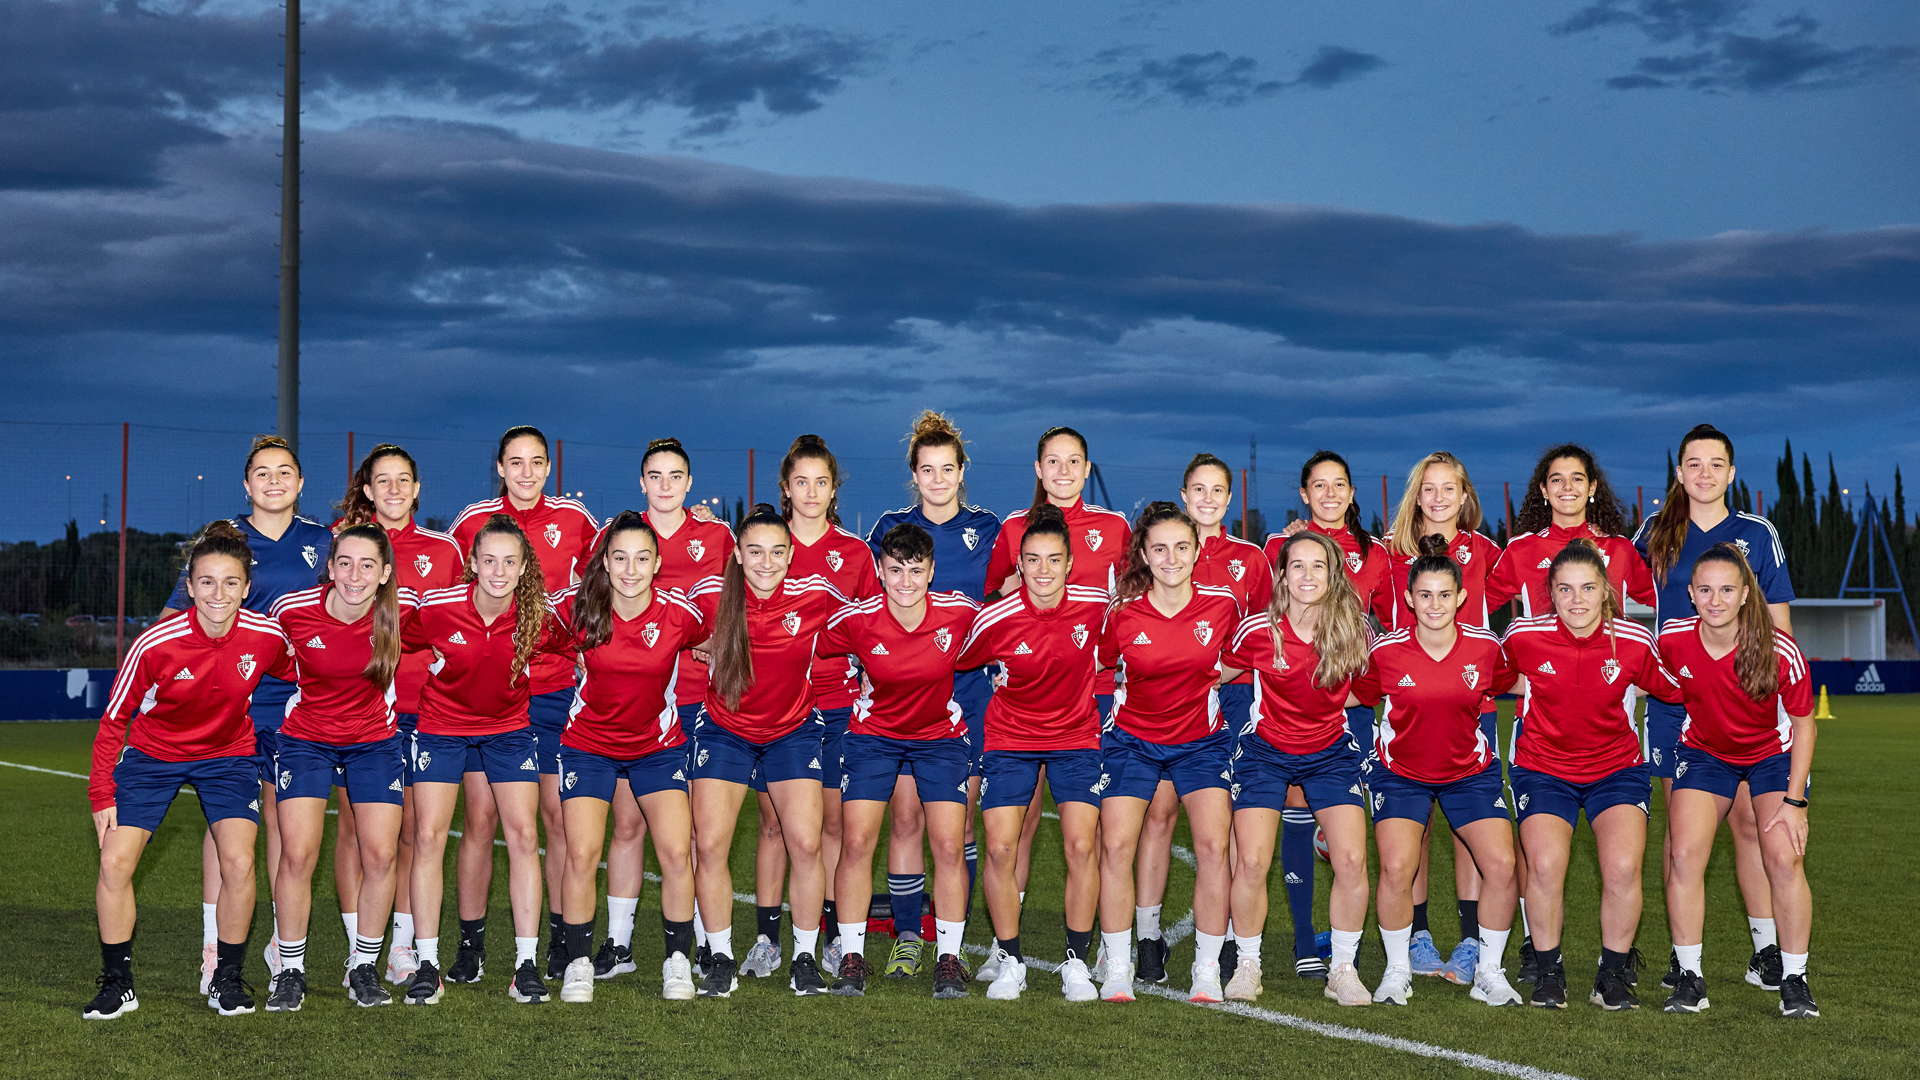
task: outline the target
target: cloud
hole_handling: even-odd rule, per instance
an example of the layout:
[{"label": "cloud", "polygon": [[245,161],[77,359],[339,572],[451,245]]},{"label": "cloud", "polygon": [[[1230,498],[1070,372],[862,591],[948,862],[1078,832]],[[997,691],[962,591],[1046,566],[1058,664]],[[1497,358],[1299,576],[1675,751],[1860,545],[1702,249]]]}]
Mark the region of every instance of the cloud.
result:
[{"label": "cloud", "polygon": [[1313,60],[1300,71],[1293,84],[1325,89],[1385,66],[1385,61],[1378,56],[1338,46],[1321,46]]},{"label": "cloud", "polygon": [[1137,58],[1138,49],[1114,48],[1096,53],[1088,63],[1099,66],[1127,65],[1086,80],[1082,85],[1124,102],[1149,103],[1171,100],[1187,106],[1234,107],[1293,88],[1327,89],[1386,65],[1381,57],[1339,46],[1321,46],[1314,58],[1291,79],[1259,79],[1259,62],[1249,56],[1232,56],[1222,51],[1182,54],[1165,59]]},{"label": "cloud", "polygon": [[1549,27],[1551,34],[1566,35],[1614,27],[1637,29],[1650,43],[1667,44],[1686,38],[1696,47],[1689,52],[1640,56],[1629,73],[1608,78],[1605,85],[1620,90],[1680,88],[1719,93],[1827,90],[1854,85],[1884,73],[1912,67],[1920,51],[1906,45],[1866,45],[1838,49],[1814,39],[1820,23],[1803,12],[1775,20],[1772,36],[1755,36],[1734,31],[1752,7],[1748,0],[1602,0]]}]

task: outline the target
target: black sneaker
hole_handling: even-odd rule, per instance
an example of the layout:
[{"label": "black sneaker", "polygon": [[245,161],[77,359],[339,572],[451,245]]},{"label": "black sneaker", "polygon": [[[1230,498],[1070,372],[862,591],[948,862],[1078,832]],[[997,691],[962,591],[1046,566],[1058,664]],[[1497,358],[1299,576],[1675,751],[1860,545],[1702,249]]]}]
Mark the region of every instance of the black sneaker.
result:
[{"label": "black sneaker", "polygon": [[1677,950],[1670,950],[1669,966],[1661,982],[1662,987],[1668,989],[1674,988],[1678,985],[1681,974],[1681,970],[1677,955]]},{"label": "black sneaker", "polygon": [[826,992],[828,988],[819,968],[816,958],[810,953],[802,952],[793,959],[790,965],[790,988],[796,996],[816,996]]},{"label": "black sneaker", "polygon": [[1163,938],[1140,940],[1137,945],[1135,975],[1136,981],[1154,984],[1162,984],[1167,982],[1166,960],[1170,950]]},{"label": "black sneaker", "polygon": [[1637,1010],[1638,1001],[1627,978],[1631,965],[1627,969],[1602,969],[1598,972],[1590,998],[1591,1003],[1609,1011]]},{"label": "black sneaker", "polygon": [[[1226,972],[1231,972],[1237,969],[1239,950],[1237,939],[1230,938],[1223,943],[1220,955],[1221,971]],[[1164,982],[1164,957],[1161,957],[1161,966]],[[1136,979],[1139,980],[1138,965],[1136,971]]]},{"label": "black sneaker", "polygon": [[1644,959],[1637,947],[1631,947],[1628,951],[1627,963],[1624,969],[1625,981],[1628,986],[1637,986],[1637,978],[1638,972],[1644,965]]},{"label": "black sneaker", "polygon": [[255,1006],[252,987],[242,977],[239,967],[231,966],[216,971],[211,982],[207,1001],[209,1006],[223,1016],[250,1014],[255,1011]]},{"label": "black sneaker", "polygon": [[304,969],[284,968],[279,974],[273,977],[265,1007],[268,1012],[297,1012],[302,1008],[307,989]]},{"label": "black sneaker", "polygon": [[568,960],[564,943],[556,936],[550,938],[546,953],[546,971],[544,978],[548,981],[563,979]]},{"label": "black sneaker", "polygon": [[349,971],[348,976],[350,1000],[362,1007],[374,1007],[392,1004],[392,994],[382,986],[382,980],[374,965],[370,962],[360,964]]},{"label": "black sneaker", "polygon": [[1519,966],[1517,970],[1515,981],[1522,984],[1535,984],[1539,976],[1539,968],[1536,951],[1531,942],[1530,937],[1524,937],[1519,946]]},{"label": "black sneaker", "polygon": [[865,993],[866,981],[870,974],[870,968],[863,954],[857,953],[843,954],[838,970],[837,975],[831,987],[831,993],[838,996],[848,996],[863,997]]},{"label": "black sneaker", "polygon": [[1531,1004],[1536,1007],[1562,1009],[1566,1008],[1567,1000],[1564,968],[1557,966],[1538,969],[1536,973],[1535,988],[1531,996]]},{"label": "black sneaker", "polygon": [[1816,1018],[1821,1015],[1812,997],[1804,975],[1796,974],[1783,977],[1780,983],[1780,1011],[1783,1016],[1793,1018]]},{"label": "black sneaker", "polygon": [[1710,1005],[1706,992],[1703,976],[1682,970],[1673,991],[1664,1004],[1664,1011],[1671,1013],[1696,1013],[1706,1010]]},{"label": "black sneaker", "polygon": [[[732,956],[710,953],[705,961],[704,974],[698,988],[698,996],[710,998],[727,998],[738,987],[737,962]],[[702,946],[704,952],[708,947]]]},{"label": "black sneaker", "polygon": [[1752,953],[1745,977],[1748,983],[1769,991],[1777,991],[1781,989],[1783,966],[1781,951],[1777,945],[1771,945]]},{"label": "black sneaker", "polygon": [[403,1003],[409,1005],[431,1005],[440,1002],[444,992],[444,983],[441,975],[434,962],[422,960],[404,990]]},{"label": "black sneaker", "polygon": [[709,945],[705,944],[699,944],[696,949],[692,961],[693,971],[696,977],[704,977],[707,970],[713,959],[713,954]]},{"label": "black sneaker", "polygon": [[1325,983],[1328,977],[1329,970],[1325,961],[1316,952],[1312,955],[1304,957],[1297,957],[1295,963],[1296,974],[1298,978]]},{"label": "black sneaker", "polygon": [[605,939],[593,959],[594,977],[600,980],[610,979],[618,975],[635,971],[637,967],[629,947],[614,945],[610,939]]},{"label": "black sneaker", "polygon": [[107,1020],[116,1018],[124,1013],[137,1010],[139,1006],[134,991],[130,973],[123,971],[104,971],[95,979],[100,992],[83,1010],[83,1018],[91,1020]]},{"label": "black sneaker", "polygon": [[545,1003],[548,999],[548,992],[540,973],[534,961],[528,959],[519,965],[510,984],[509,991],[510,996],[514,1001],[522,1003]]},{"label": "black sneaker", "polygon": [[445,974],[446,980],[457,983],[468,984],[478,983],[484,974],[486,954],[485,950],[462,945],[459,949],[455,960]]},{"label": "black sneaker", "polygon": [[933,995],[936,1000],[960,999],[969,996],[968,985],[970,974],[961,958],[954,954],[940,954],[936,961],[933,982]]}]

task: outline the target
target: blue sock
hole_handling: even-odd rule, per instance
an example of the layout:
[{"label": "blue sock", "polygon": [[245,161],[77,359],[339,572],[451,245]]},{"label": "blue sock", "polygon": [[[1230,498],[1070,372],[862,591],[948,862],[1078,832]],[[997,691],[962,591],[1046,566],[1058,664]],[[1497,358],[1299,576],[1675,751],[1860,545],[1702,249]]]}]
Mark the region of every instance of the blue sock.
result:
[{"label": "blue sock", "polygon": [[887,874],[896,938],[908,932],[918,936],[921,930],[925,874],[896,874]]},{"label": "blue sock", "polygon": [[1312,920],[1314,896],[1315,855],[1313,841],[1316,824],[1310,811],[1303,808],[1288,808],[1283,811],[1283,823],[1280,852],[1288,905],[1294,928],[1295,957],[1316,956],[1315,931]]},{"label": "blue sock", "polygon": [[970,919],[978,868],[978,859],[977,844],[973,842],[967,842],[963,850],[968,876],[968,888],[965,912],[965,919]]}]

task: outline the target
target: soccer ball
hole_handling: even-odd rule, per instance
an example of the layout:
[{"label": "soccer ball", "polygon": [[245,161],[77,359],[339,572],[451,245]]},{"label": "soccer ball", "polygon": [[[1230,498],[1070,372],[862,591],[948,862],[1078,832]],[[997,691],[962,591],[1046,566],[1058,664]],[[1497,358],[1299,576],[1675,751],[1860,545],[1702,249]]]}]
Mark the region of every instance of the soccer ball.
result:
[{"label": "soccer ball", "polygon": [[1330,853],[1328,843],[1324,829],[1316,825],[1313,841],[1313,845],[1316,856],[1320,861],[1330,863]]}]

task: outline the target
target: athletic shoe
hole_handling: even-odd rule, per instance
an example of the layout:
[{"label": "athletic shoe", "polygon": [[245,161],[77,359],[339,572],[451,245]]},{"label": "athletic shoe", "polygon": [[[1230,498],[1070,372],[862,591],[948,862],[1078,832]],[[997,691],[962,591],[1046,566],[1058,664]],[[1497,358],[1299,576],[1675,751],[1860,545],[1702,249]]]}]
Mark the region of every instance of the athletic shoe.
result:
[{"label": "athletic shoe", "polygon": [[361,1007],[374,1007],[392,1004],[392,995],[381,984],[381,977],[371,962],[355,966],[349,973],[349,999]]},{"label": "athletic shoe", "polygon": [[1791,1018],[1818,1018],[1820,1014],[1803,974],[1796,974],[1783,977],[1780,984],[1780,1011],[1783,1016]]},{"label": "athletic shoe", "polygon": [[394,985],[403,987],[409,983],[420,962],[416,948],[412,946],[393,946],[390,950],[386,973],[386,980]]},{"label": "athletic shoe", "polygon": [[279,944],[276,936],[270,936],[268,943],[263,949],[263,958],[268,969],[269,979],[278,975],[283,968],[279,951]]},{"label": "athletic shoe", "polygon": [[546,970],[544,978],[549,981],[563,978],[566,969],[569,965],[564,944],[558,937],[550,937],[546,954]]},{"label": "athletic shoe", "polygon": [[1480,942],[1476,939],[1465,939],[1457,945],[1450,958],[1440,971],[1440,975],[1448,981],[1459,985],[1470,986],[1474,984],[1480,952]]},{"label": "athletic shoe", "polygon": [[836,933],[823,952],[820,963],[825,974],[837,976],[839,969],[844,957],[844,952],[841,941]]},{"label": "athletic shoe", "polygon": [[223,1016],[250,1014],[256,1010],[251,987],[244,979],[238,966],[217,970],[211,982],[207,1004]]},{"label": "athletic shoe", "polygon": [[1026,987],[1027,967],[1025,963],[1010,956],[1002,949],[996,948],[992,961],[996,973],[987,991],[987,999],[1006,1001],[1017,1000]]},{"label": "athletic shoe", "polygon": [[928,946],[924,941],[916,936],[901,936],[893,945],[884,969],[884,976],[891,979],[908,979],[916,976],[922,963]]},{"label": "athletic shoe", "polygon": [[352,958],[352,952],[350,951],[348,956],[343,961],[343,971],[342,988],[350,990],[352,985],[351,980],[351,972],[353,967]]},{"label": "athletic shoe", "polygon": [[[1219,961],[1223,970],[1237,971],[1242,958],[1236,938],[1229,937],[1222,945]],[[1259,957],[1255,956],[1251,958],[1258,964]],[[1164,954],[1161,958],[1163,971],[1164,969]],[[1165,950],[1170,953],[1170,946]],[[1164,937],[1161,941],[1164,946]]]},{"label": "athletic shoe", "polygon": [[[1469,997],[1495,1007],[1522,1004],[1524,1000],[1508,981],[1503,968],[1483,968],[1476,971],[1473,986],[1469,993]],[[1564,982],[1562,982],[1561,998],[1564,1005]]]},{"label": "athletic shoe", "polygon": [[1780,990],[1783,971],[1783,962],[1780,948],[1776,945],[1771,945],[1752,953],[1745,978],[1748,983],[1769,991],[1776,991]]},{"label": "athletic shoe", "polygon": [[1228,1000],[1247,1001],[1255,1001],[1263,991],[1261,966],[1257,957],[1243,956],[1239,960],[1230,979],[1224,988],[1224,995]]},{"label": "athletic shoe", "polygon": [[[976,971],[974,977],[978,981],[993,983],[998,979],[1002,966],[1001,959],[1004,953],[1000,948],[996,938],[991,943],[986,954],[987,958]],[[1024,988],[1024,980],[1021,987]]]},{"label": "athletic shoe", "polygon": [[1670,956],[1669,967],[1661,982],[1663,988],[1672,989],[1678,986],[1682,972],[1677,955],[1677,950],[1670,950]]},{"label": "athletic shoe", "polygon": [[1105,963],[1095,968],[1100,974],[1100,998],[1106,1002],[1123,1003],[1134,1001],[1133,981],[1134,973],[1125,956],[1108,954]]},{"label": "athletic shoe", "polygon": [[83,1018],[90,1020],[109,1020],[138,1009],[139,1005],[134,992],[130,971],[104,971],[95,979],[100,992],[83,1009]]},{"label": "athletic shoe", "polygon": [[854,953],[843,955],[838,973],[831,987],[831,993],[838,996],[864,997],[867,979],[871,970],[863,954]]},{"label": "athletic shoe", "polygon": [[1603,969],[1597,975],[1590,1001],[1608,1011],[1637,1010],[1638,1000],[1626,979],[1626,971],[1619,969]]},{"label": "athletic shoe", "polygon": [[1559,966],[1540,968],[1536,973],[1535,988],[1532,993],[1530,1002],[1534,1007],[1564,1009],[1567,1004],[1567,994],[1564,968]]},{"label": "athletic shoe", "polygon": [[509,995],[516,1002],[532,1004],[544,1003],[548,1000],[549,994],[536,963],[530,959],[520,963],[509,986]]},{"label": "athletic shoe", "polygon": [[1535,984],[1539,976],[1539,968],[1536,951],[1532,945],[1530,937],[1525,937],[1520,944],[1519,953],[1520,962],[1515,981],[1522,984]]},{"label": "athletic shoe", "polygon": [[1137,958],[1135,976],[1138,981],[1154,984],[1164,984],[1169,980],[1165,964],[1171,949],[1164,937],[1140,940],[1136,949]]},{"label": "athletic shoe", "polygon": [[469,984],[478,983],[484,975],[484,967],[486,955],[484,950],[461,945],[458,950],[455,961],[448,969],[445,975],[446,980],[456,983]]},{"label": "athletic shoe", "polygon": [[1405,968],[1390,967],[1385,973],[1379,986],[1372,995],[1372,1002],[1405,1006],[1412,993],[1412,978],[1410,970]]},{"label": "athletic shoe", "polygon": [[268,1012],[298,1012],[302,1007],[307,988],[304,969],[284,969],[272,979],[265,1007]]},{"label": "athletic shoe", "polygon": [[211,982],[217,963],[217,946],[211,943],[203,944],[199,983],[199,993],[205,996],[209,991]]},{"label": "athletic shoe", "polygon": [[778,944],[769,940],[766,936],[760,935],[744,958],[739,963],[738,973],[742,976],[760,978],[769,977],[780,967],[782,960]]},{"label": "athletic shoe", "polygon": [[1637,973],[1644,965],[1644,959],[1637,947],[1629,947],[1627,963],[1624,969],[1625,975],[1625,981],[1628,986],[1637,986]]},{"label": "athletic shoe", "polygon": [[1361,980],[1354,965],[1350,963],[1342,963],[1330,969],[1323,992],[1325,996],[1343,1006],[1368,1006],[1371,1002],[1371,997]]},{"label": "athletic shoe", "polygon": [[664,961],[662,967],[662,997],[666,1000],[691,1000],[697,995],[697,988],[693,978],[691,963],[683,953],[675,952]]},{"label": "athletic shoe", "polygon": [[1411,938],[1409,947],[1410,969],[1412,974],[1427,976],[1437,976],[1441,974],[1446,963],[1438,951],[1430,932],[1424,930],[1415,933]]},{"label": "athletic shoe", "polygon": [[739,985],[737,965],[733,957],[720,954],[710,954],[705,967],[705,971],[697,992],[699,997],[716,998],[727,998]]},{"label": "athletic shoe", "polygon": [[708,966],[712,960],[712,954],[710,946],[706,944],[698,944],[691,960],[692,971],[696,977],[703,978]]},{"label": "athletic shoe", "polygon": [[1225,999],[1224,992],[1220,980],[1220,967],[1217,961],[1206,962],[1195,960],[1191,966],[1189,1002],[1208,1004],[1222,1003]]},{"label": "athletic shoe", "polygon": [[1697,1013],[1710,1008],[1703,977],[1698,974],[1682,971],[1678,978],[1672,994],[1668,997],[1663,1007],[1668,1013]]},{"label": "athletic shoe", "polygon": [[610,939],[604,939],[602,945],[592,960],[593,977],[602,980],[608,979],[637,970],[630,947],[614,945]]},{"label": "athletic shoe", "polygon": [[444,991],[444,982],[435,964],[429,961],[422,961],[416,969],[404,992],[403,1003],[407,1005],[428,1005],[437,1004],[442,998]]},{"label": "athletic shoe", "polygon": [[1328,977],[1329,965],[1317,954],[1309,956],[1296,958],[1295,967],[1297,977],[1304,979],[1324,982]]},{"label": "athletic shoe", "polygon": [[818,996],[828,991],[828,985],[822,975],[816,958],[810,953],[803,952],[793,958],[790,968],[789,986],[795,996]]},{"label": "athletic shoe", "polygon": [[589,1003],[593,1000],[596,969],[594,959],[582,956],[569,961],[563,970],[563,982],[559,996],[562,1003]]},{"label": "athletic shoe", "polygon": [[969,996],[967,985],[969,978],[964,962],[956,954],[943,954],[936,958],[933,982],[933,995],[936,1000],[960,999]]},{"label": "athletic shoe", "polygon": [[1077,957],[1071,957],[1058,969],[1063,985],[1063,995],[1068,1002],[1078,1003],[1096,1001],[1100,995],[1085,962]]}]

